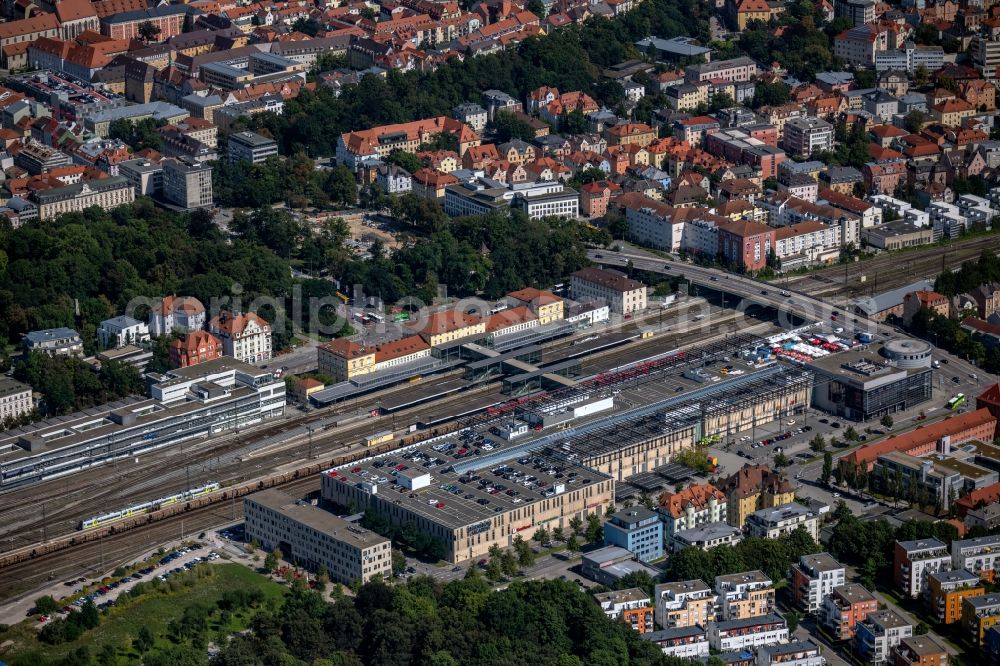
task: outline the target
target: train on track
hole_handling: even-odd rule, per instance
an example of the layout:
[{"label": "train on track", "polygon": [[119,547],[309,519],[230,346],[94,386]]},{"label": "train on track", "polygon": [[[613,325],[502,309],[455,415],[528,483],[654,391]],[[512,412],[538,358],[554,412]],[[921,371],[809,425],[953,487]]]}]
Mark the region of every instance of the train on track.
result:
[{"label": "train on track", "polygon": [[151,513],[169,505],[206,495],[220,489],[221,485],[215,482],[210,482],[202,486],[166,497],[137,504],[115,511],[81,521],[78,529],[87,530],[99,527],[141,514]]}]

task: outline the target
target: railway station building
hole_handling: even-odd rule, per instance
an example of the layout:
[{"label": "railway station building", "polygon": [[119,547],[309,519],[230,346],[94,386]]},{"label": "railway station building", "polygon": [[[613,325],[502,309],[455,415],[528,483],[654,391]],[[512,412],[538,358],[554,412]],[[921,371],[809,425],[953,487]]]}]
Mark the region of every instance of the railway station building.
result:
[{"label": "railway station building", "polygon": [[259,423],[282,414],[285,406],[285,384],[270,372],[231,358],[222,358],[192,366],[173,370],[163,375],[154,375],[147,399],[124,399],[64,417],[46,420],[0,433],[0,487],[29,483],[122,459],[137,457],[151,451],[217,435],[222,432]]},{"label": "railway station building", "polygon": [[247,539],[255,539],[267,550],[280,549],[285,558],[314,571],[322,564],[326,567],[332,580],[349,585],[359,580],[363,583],[376,579],[389,577],[392,572],[391,541],[314,505],[299,501],[278,490],[268,489],[244,497],[245,528]]}]

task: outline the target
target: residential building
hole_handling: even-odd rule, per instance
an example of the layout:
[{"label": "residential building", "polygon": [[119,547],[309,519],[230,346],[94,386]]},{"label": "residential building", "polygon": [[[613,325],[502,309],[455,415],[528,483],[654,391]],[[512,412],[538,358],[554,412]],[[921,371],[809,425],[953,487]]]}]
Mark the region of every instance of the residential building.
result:
[{"label": "residential building", "polygon": [[130,181],[119,175],[36,191],[31,196],[38,209],[38,219],[49,220],[65,213],[79,212],[93,206],[108,210],[133,203],[135,196],[135,191]]},{"label": "residential building", "polygon": [[936,640],[928,635],[919,635],[902,639],[894,649],[895,661],[894,666],[947,666],[950,660],[946,649]]},{"label": "residential building", "polygon": [[861,233],[865,242],[874,248],[889,251],[934,243],[934,229],[905,220],[896,220],[878,226],[866,229]]},{"label": "residential building", "polygon": [[657,513],[644,507],[639,506],[619,510],[606,521],[604,527],[604,544],[624,548],[635,554],[640,561],[647,562],[659,559],[664,555],[663,544],[663,526]]},{"label": "residential building", "polygon": [[469,147],[481,144],[479,135],[468,126],[460,121],[444,116],[440,116],[412,122],[382,126],[369,129],[344,133],[338,141],[337,152],[337,161],[353,169],[357,168],[364,159],[371,158],[385,159],[393,150],[415,153],[421,144],[431,141],[437,133],[453,134],[458,142],[460,157]]},{"label": "residential building", "polygon": [[76,331],[68,328],[55,328],[28,332],[23,339],[25,351],[29,353],[36,351],[44,353],[50,356],[83,356],[82,340]]},{"label": "residential building", "polygon": [[772,539],[791,533],[800,528],[804,529],[815,541],[819,541],[818,516],[811,509],[800,504],[794,502],[776,507],[761,509],[749,515],[746,521],[746,530],[750,536],[757,536]]},{"label": "residential building", "polygon": [[707,484],[693,484],[677,492],[666,492],[661,495],[657,510],[664,525],[665,538],[669,538],[678,531],[687,530],[709,524],[725,521],[727,516],[726,495],[714,486]]},{"label": "residential building", "polygon": [[695,527],[676,531],[668,538],[670,550],[679,551],[688,548],[695,548],[706,551],[721,545],[735,545],[741,541],[743,536],[743,531],[724,522],[714,522]]},{"label": "residential building", "polygon": [[187,210],[212,207],[214,203],[213,195],[212,168],[210,163],[167,158],[162,161],[163,171],[163,197],[170,203]]},{"label": "residential building", "polygon": [[835,0],[834,5],[834,14],[836,18],[846,18],[855,26],[862,26],[866,24],[874,22],[876,18],[876,2],[873,0]]},{"label": "residential building", "polygon": [[759,464],[757,465],[746,465],[739,471],[720,482],[719,488],[727,497],[727,520],[730,525],[742,529],[749,515],[761,509],[777,507],[794,501],[794,486],[779,473],[771,471],[767,465]]},{"label": "residential building", "polygon": [[227,140],[227,156],[230,162],[244,161],[256,164],[266,161],[270,157],[278,156],[278,146],[275,140],[250,131],[229,133]]},{"label": "residential building", "polygon": [[621,315],[627,315],[644,310],[647,306],[647,289],[645,285],[628,277],[617,271],[588,267],[575,272],[571,277],[571,297],[575,300],[602,299],[608,303],[612,312]]},{"label": "residential building", "polygon": [[976,304],[978,315],[980,319],[988,319],[993,315],[1000,312],[1000,284],[996,283],[989,283],[980,285],[971,291],[971,295]]},{"label": "residential building", "polygon": [[612,195],[621,191],[621,187],[616,183],[606,180],[598,180],[583,185],[580,189],[580,211],[585,217],[598,218],[605,216]]},{"label": "residential building", "polygon": [[654,643],[661,648],[665,655],[682,659],[695,660],[709,657],[710,648],[706,630],[701,626],[690,626],[664,629],[642,634],[640,638]]},{"label": "residential building", "polygon": [[962,626],[966,639],[976,646],[982,646],[987,632],[1000,622],[1000,594],[991,594],[967,597],[962,600]]},{"label": "residential building", "polygon": [[324,567],[333,581],[349,585],[359,582],[364,583],[390,577],[392,572],[391,541],[314,505],[296,499],[276,489],[267,489],[244,497],[245,528],[247,539],[256,541],[266,550],[281,549],[285,558],[311,570]]},{"label": "residential building", "polygon": [[183,368],[221,358],[225,354],[222,342],[208,331],[194,330],[171,341],[168,349],[170,366],[174,368]]},{"label": "residential building", "polygon": [[657,625],[666,628],[681,628],[699,626],[706,626],[708,622],[715,620],[715,611],[717,596],[703,580],[690,580],[659,584],[654,587],[655,618]]},{"label": "residential building", "polygon": [[149,314],[148,323],[150,334],[155,337],[167,334],[173,331],[184,332],[196,331],[204,328],[206,321],[206,314],[204,306],[196,297],[169,295],[151,306]]},{"label": "residential building", "polygon": [[923,593],[927,584],[927,579],[930,574],[952,569],[952,559],[948,552],[946,545],[937,539],[930,538],[921,540],[907,541],[897,541],[894,547],[893,569],[896,587],[910,598],[919,598]]},{"label": "residential building", "polygon": [[376,171],[376,181],[384,193],[392,195],[397,194],[402,194],[411,191],[413,183],[411,174],[403,168],[393,164],[386,164],[378,167]]},{"label": "residential building", "polygon": [[833,125],[819,118],[813,117],[790,118],[784,125],[784,132],[783,145],[787,153],[805,156],[811,155],[815,152],[832,150],[834,137],[834,130]]},{"label": "residential building", "polygon": [[640,634],[654,631],[654,610],[648,594],[639,588],[629,588],[627,589],[598,593],[593,595],[598,604],[609,618],[623,621]]},{"label": "residential building", "polygon": [[893,610],[885,609],[870,613],[856,625],[854,640],[855,653],[861,661],[870,664],[884,664],[892,659],[893,649],[904,639],[913,636],[913,626]]},{"label": "residential building", "polygon": [[31,386],[6,376],[0,376],[0,428],[7,419],[14,419],[29,413],[34,409]]},{"label": "residential building", "polygon": [[268,360],[272,355],[271,325],[255,313],[237,314],[224,311],[209,321],[209,331],[222,341],[225,355],[250,364]]},{"label": "residential building", "polygon": [[123,347],[127,345],[144,345],[150,343],[150,335],[148,327],[145,323],[127,316],[119,316],[101,322],[96,331],[98,345],[103,349]]},{"label": "residential building", "polygon": [[775,604],[775,590],[772,580],[758,570],[727,575],[717,576],[714,583],[714,590],[718,596],[717,606],[719,619],[726,620],[742,619],[760,616],[773,612]]},{"label": "residential building", "polygon": [[762,646],[783,643],[787,642],[789,635],[787,623],[779,614],[768,614],[760,616],[724,621],[711,622],[708,626],[708,636],[710,648],[723,652],[727,652],[753,650]]},{"label": "residential building", "polygon": [[878,609],[878,600],[865,588],[859,584],[851,583],[836,588],[823,600],[819,618],[820,623],[836,640],[847,640],[853,638],[856,624]]},{"label": "residential building", "polygon": [[985,595],[985,588],[980,583],[980,577],[964,569],[956,569],[948,571],[940,571],[930,574],[927,580],[928,602],[931,612],[940,624],[951,624],[962,620],[962,603],[964,598]]},{"label": "residential building", "polygon": [[903,320],[908,325],[912,320],[913,316],[922,309],[927,309],[934,313],[944,317],[949,317],[951,313],[951,302],[947,297],[937,292],[930,290],[918,290],[907,294],[904,298],[903,307]]},{"label": "residential building", "polygon": [[182,34],[186,26],[203,12],[192,5],[161,5],[154,8],[114,13],[101,18],[101,33],[114,39],[127,40],[141,40],[140,27],[144,24],[149,23],[160,30],[157,35],[158,40],[165,40]]},{"label": "residential building", "polygon": [[719,225],[719,255],[722,260],[736,267],[752,272],[759,271],[767,265],[768,257],[776,249],[775,229],[761,223],[748,220],[738,220]]},{"label": "residential building", "polygon": [[888,46],[887,33],[872,25],[860,25],[849,29],[834,37],[834,56],[840,58],[855,66],[874,67],[877,53],[887,50]]},{"label": "residential building", "polygon": [[995,578],[995,573],[1000,563],[1000,534],[969,539],[953,541],[951,545],[952,565],[953,569],[964,569],[987,581],[993,582]]},{"label": "residential building", "polygon": [[822,655],[822,648],[810,638],[803,641],[792,641],[787,643],[774,645],[764,645],[757,650],[757,666],[775,666],[779,664],[783,666],[825,666],[826,660]]},{"label": "residential building", "polygon": [[826,552],[810,555],[802,555],[798,564],[791,566],[791,591],[793,599],[802,609],[811,614],[819,613],[825,598],[832,593],[835,588],[843,586],[846,581],[846,573],[845,568]]},{"label": "residential building", "polygon": [[453,114],[456,119],[464,123],[480,134],[485,130],[488,120],[488,114],[486,110],[478,104],[471,102],[467,102],[456,106],[453,110]]},{"label": "residential building", "polygon": [[685,79],[687,83],[694,83],[702,81],[716,81],[721,80],[734,82],[747,81],[755,78],[758,73],[758,65],[753,59],[746,57],[739,57],[734,59],[710,62],[705,64],[691,65],[685,68]]},{"label": "residential building", "polygon": [[1000,39],[977,35],[972,38],[970,46],[970,51],[972,55],[974,65],[985,79],[992,82],[996,79],[997,68],[1000,67]]}]

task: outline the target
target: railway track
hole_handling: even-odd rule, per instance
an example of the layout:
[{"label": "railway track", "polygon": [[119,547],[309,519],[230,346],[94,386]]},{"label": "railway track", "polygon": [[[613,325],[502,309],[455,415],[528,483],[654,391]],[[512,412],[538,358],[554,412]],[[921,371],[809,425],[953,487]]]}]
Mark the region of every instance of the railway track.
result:
[{"label": "railway track", "polygon": [[[83,572],[100,573],[103,567],[134,558],[162,543],[242,518],[242,501],[214,503],[91,542],[75,544],[69,549],[44,554],[0,569],[0,598],[8,598],[52,580],[78,577]],[[41,542],[43,529],[48,538],[74,534],[79,521],[95,514],[93,497],[123,498],[114,508],[121,508],[131,503],[169,494],[159,485],[145,497],[137,497],[131,492],[139,484],[163,474],[162,460],[133,475],[123,474],[117,479],[119,485],[105,487],[92,495],[93,483],[66,492],[65,479],[39,484],[48,488],[32,488],[29,497],[5,506],[0,516],[0,525],[4,525],[5,515],[24,510],[41,496],[71,500],[33,520],[22,521],[16,529],[18,536],[0,536],[0,552]],[[307,459],[309,451],[317,461],[365,450],[354,444],[372,430],[371,422],[360,422],[313,438],[311,442],[302,441],[261,458],[273,469],[291,468]],[[635,358],[640,349],[656,346],[675,347],[706,339],[703,331],[679,331],[673,335],[656,337],[636,345],[628,345],[591,356],[584,360],[584,366],[611,367]],[[253,463],[228,470],[208,467],[191,471],[191,485],[211,479],[227,485],[246,484],[258,475],[252,474],[265,465]],[[462,404],[482,400],[485,390],[463,392],[434,403],[436,410],[450,404],[451,413],[462,413]],[[285,482],[281,487],[288,492],[302,496],[319,488],[319,478],[313,474],[308,477]],[[275,424],[253,431],[258,440],[263,435],[274,437],[300,426],[302,421]],[[404,424],[427,410],[425,404],[397,413]],[[329,418],[334,412],[323,411],[306,422]],[[238,450],[239,438],[235,436],[234,441],[225,443],[226,450]],[[217,457],[218,451],[214,448],[200,459]],[[721,321],[713,327],[713,333],[719,334]],[[54,486],[62,486],[57,493]]]},{"label": "railway track", "polygon": [[[384,430],[386,416],[375,422],[367,420],[314,435],[311,443],[303,436],[270,447],[258,456],[249,450],[260,442],[275,438],[293,429],[337,416],[351,414],[355,407],[321,410],[302,418],[263,425],[250,431],[219,438],[220,444],[202,449],[202,441],[144,456],[137,468],[132,462],[105,465],[68,477],[51,480],[5,493],[0,511],[0,553],[74,532],[81,520],[135,503],[173,494],[187,487],[211,481],[232,485],[260,475],[265,467],[291,463],[308,457],[311,448],[314,456],[334,455],[373,430],[375,423]],[[414,407],[395,414],[391,417],[398,427],[417,420],[430,412],[457,413],[481,400],[496,384],[487,384],[474,390],[448,396],[434,403]],[[584,359],[584,366],[594,365],[594,371],[637,354],[635,344],[599,353]],[[645,343],[645,347],[680,344],[699,335],[695,333],[690,335],[661,336]],[[243,462],[226,464],[224,460],[241,452],[245,453]],[[186,456],[186,464],[180,467],[176,459]],[[551,348],[552,353],[568,345],[563,344]]]},{"label": "railway track", "polygon": [[836,298],[846,296],[850,298],[865,296],[903,286],[925,277],[932,279],[943,270],[956,269],[964,262],[977,258],[984,249],[1000,253],[1000,237],[989,235],[958,241],[941,246],[912,252],[894,253],[866,260],[855,264],[840,265],[787,277],[787,285],[791,288],[818,297]]}]

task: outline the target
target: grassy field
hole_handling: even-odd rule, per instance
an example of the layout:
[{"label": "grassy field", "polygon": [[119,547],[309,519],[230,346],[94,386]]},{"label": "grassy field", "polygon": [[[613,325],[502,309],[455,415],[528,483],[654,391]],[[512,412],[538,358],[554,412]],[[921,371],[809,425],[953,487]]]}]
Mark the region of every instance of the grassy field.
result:
[{"label": "grassy field", "polygon": [[58,645],[48,645],[37,640],[36,620],[29,619],[0,633],[0,659],[14,666],[41,666],[59,661],[82,646],[88,646],[92,655],[108,643],[117,649],[119,663],[136,663],[140,655],[132,646],[132,641],[138,634],[141,627],[147,627],[156,639],[153,651],[173,644],[168,635],[168,624],[182,615],[187,608],[198,606],[212,610],[208,617],[209,639],[239,631],[247,627],[255,611],[251,609],[227,614],[225,625],[216,604],[226,590],[261,590],[265,604],[278,603],[288,589],[238,564],[202,565],[201,570],[185,574],[192,585],[184,585],[184,576],[166,582],[160,588],[113,607],[101,615],[101,624],[96,628],[86,632],[76,641]]}]

